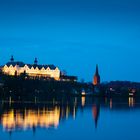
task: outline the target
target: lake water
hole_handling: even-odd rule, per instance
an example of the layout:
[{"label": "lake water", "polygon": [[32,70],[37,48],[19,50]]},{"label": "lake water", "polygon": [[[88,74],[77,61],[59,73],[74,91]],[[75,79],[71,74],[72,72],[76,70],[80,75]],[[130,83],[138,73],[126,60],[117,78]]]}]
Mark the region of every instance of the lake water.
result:
[{"label": "lake water", "polygon": [[14,102],[7,102],[1,101],[0,106],[0,140],[45,140],[43,139],[50,140],[70,140],[74,139],[85,140],[85,139],[92,140],[140,140],[140,102],[133,98],[123,99],[111,99],[103,98],[105,99],[93,98],[88,98],[82,97],[80,98],[73,98],[72,101],[61,101],[63,100],[56,101],[56,100],[44,102],[35,103],[29,102],[22,103]]}]

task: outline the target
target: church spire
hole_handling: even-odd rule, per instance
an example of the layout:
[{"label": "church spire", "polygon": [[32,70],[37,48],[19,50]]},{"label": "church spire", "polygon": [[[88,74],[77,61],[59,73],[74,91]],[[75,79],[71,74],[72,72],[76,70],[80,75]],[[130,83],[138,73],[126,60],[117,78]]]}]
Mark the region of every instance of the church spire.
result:
[{"label": "church spire", "polygon": [[98,65],[96,65],[96,69],[95,74],[93,80],[93,85],[95,85],[95,86],[100,84],[100,77],[99,72]]},{"label": "church spire", "polygon": [[98,64],[96,64],[96,71],[95,75],[99,75]]},{"label": "church spire", "polygon": [[14,62],[14,58],[12,54],[10,61],[13,62]]}]

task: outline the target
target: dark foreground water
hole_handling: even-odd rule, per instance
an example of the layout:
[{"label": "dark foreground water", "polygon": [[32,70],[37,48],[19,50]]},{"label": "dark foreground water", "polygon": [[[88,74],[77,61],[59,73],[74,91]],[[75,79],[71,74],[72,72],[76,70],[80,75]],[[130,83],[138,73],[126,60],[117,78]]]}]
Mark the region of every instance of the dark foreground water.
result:
[{"label": "dark foreground water", "polygon": [[140,140],[140,102],[133,98],[123,99],[111,99],[87,98],[83,97],[81,98],[75,98],[71,100],[73,101],[68,102],[62,101],[64,100],[59,101],[53,100],[49,102],[31,103],[30,102],[26,103],[8,102],[1,101],[0,106],[0,140],[45,140],[43,139],[50,140],[73,140],[77,139],[82,140],[126,140]]}]

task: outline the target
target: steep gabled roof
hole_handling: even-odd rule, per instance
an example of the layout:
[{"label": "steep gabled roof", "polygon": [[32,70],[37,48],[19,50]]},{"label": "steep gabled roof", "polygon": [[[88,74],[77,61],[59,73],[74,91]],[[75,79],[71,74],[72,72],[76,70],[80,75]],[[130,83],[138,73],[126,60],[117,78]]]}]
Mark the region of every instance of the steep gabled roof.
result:
[{"label": "steep gabled roof", "polygon": [[31,64],[30,64],[26,64],[31,70],[32,66]]},{"label": "steep gabled roof", "polygon": [[56,68],[56,66],[52,65],[42,65],[42,67],[46,68],[44,69],[50,68],[51,70],[55,70]]},{"label": "steep gabled roof", "polygon": [[33,67],[35,70],[38,66],[39,71],[40,70],[44,67],[45,69],[50,68],[51,70],[55,70],[57,67],[56,66],[51,64],[52,65],[44,65],[30,64],[25,64],[25,63],[18,61],[14,62],[9,62],[5,64],[9,67],[11,64],[13,67],[17,65],[20,67],[24,67],[26,65],[31,69]]},{"label": "steep gabled roof", "polygon": [[20,67],[24,67],[26,65],[22,62],[18,61],[14,62],[9,62],[5,64],[9,67],[10,65],[14,66],[18,65]]},{"label": "steep gabled roof", "polygon": [[48,65],[48,66],[51,70],[55,70],[56,68],[56,66],[52,65]]}]

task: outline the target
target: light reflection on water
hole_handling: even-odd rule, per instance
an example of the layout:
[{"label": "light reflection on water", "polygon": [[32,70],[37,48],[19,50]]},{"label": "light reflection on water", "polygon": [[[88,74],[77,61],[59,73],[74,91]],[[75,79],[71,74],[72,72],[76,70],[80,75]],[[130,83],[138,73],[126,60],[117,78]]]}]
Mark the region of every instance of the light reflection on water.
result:
[{"label": "light reflection on water", "polygon": [[51,126],[55,127],[56,129],[59,124],[60,113],[60,109],[57,107],[56,107],[52,110],[47,110],[46,108],[35,110],[30,109],[26,110],[26,109],[21,112],[20,110],[16,110],[12,109],[7,112],[4,113],[1,118],[1,123],[5,131],[14,131],[17,129],[15,128],[20,129],[27,130],[29,128],[33,128],[38,126],[46,128],[49,128]]},{"label": "light reflection on water", "polygon": [[[123,100],[121,99],[110,99],[90,98],[83,97],[79,98],[74,98],[72,102],[68,101],[63,103],[55,101],[50,102],[45,104],[44,103],[40,104],[30,103],[7,103],[3,102],[0,106],[0,135],[2,139],[11,139],[11,137],[23,139],[27,138],[34,139],[46,138],[49,139],[55,139],[55,135],[60,139],[65,139],[69,133],[67,132],[71,132],[73,136],[77,136],[82,139],[88,138],[92,139],[92,138],[96,137],[96,139],[103,139],[106,131],[107,136],[111,135],[107,130],[112,131],[114,128],[117,132],[119,128],[118,124],[122,125],[125,121],[126,126],[122,126],[124,130],[129,131],[127,127],[130,123],[133,127],[133,131],[137,132],[140,127],[138,125],[140,121],[138,115],[140,115],[140,106],[139,101],[137,101],[132,97]],[[36,134],[34,137],[29,137],[25,132]],[[105,126],[106,124],[108,117],[111,125]],[[125,135],[125,132],[121,132],[121,136]],[[102,131],[102,130],[106,126],[106,130]],[[59,136],[63,134],[63,138]],[[136,118],[135,122],[132,121]],[[83,124],[85,128],[83,130]],[[97,132],[92,130],[98,130]],[[47,135],[45,132],[43,131],[47,131]],[[21,134],[17,134],[18,131]],[[67,138],[68,140],[71,136]],[[128,139],[130,138],[132,137],[128,137]]]},{"label": "light reflection on water", "polygon": [[133,97],[129,97],[129,107],[134,107],[135,103],[135,99]]}]

